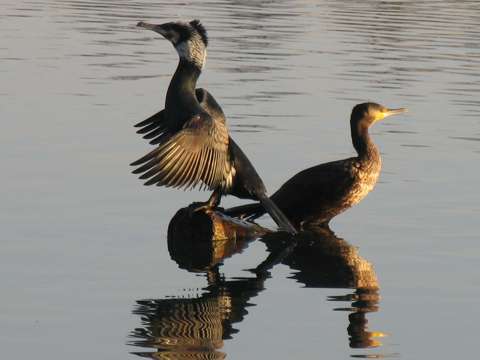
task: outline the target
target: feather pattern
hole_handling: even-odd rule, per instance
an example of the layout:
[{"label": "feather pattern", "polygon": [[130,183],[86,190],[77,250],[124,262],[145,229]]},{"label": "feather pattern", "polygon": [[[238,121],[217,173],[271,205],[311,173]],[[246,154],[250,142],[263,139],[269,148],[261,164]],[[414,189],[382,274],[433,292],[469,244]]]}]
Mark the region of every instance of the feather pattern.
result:
[{"label": "feather pattern", "polygon": [[[206,113],[194,115],[181,130],[164,142],[157,148],[131,165],[142,165],[133,171],[137,174],[141,174],[140,178],[146,180],[145,185],[159,185],[178,188],[193,188],[202,183],[209,189],[214,189],[223,185],[225,175],[230,167],[228,150],[229,140],[228,132],[224,122],[213,119]],[[148,122],[143,126],[152,126]]]}]

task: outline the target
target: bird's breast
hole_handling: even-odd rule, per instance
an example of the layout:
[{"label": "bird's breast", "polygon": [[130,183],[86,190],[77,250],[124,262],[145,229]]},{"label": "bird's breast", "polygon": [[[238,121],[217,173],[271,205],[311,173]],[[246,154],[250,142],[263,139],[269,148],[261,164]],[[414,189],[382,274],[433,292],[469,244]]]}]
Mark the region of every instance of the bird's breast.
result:
[{"label": "bird's breast", "polygon": [[381,161],[376,161],[371,163],[365,164],[359,164],[354,167],[354,180],[351,189],[346,197],[347,205],[349,207],[359,203],[362,199],[366,197],[369,192],[373,190],[378,180],[380,174],[381,168]]}]

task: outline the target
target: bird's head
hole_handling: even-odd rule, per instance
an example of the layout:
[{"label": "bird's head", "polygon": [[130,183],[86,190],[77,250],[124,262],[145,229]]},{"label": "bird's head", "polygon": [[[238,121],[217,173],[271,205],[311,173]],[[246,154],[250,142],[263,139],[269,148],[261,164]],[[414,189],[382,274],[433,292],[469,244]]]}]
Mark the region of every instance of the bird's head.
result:
[{"label": "bird's head", "polygon": [[361,123],[364,126],[368,127],[381,120],[389,116],[403,113],[408,110],[405,108],[389,109],[382,105],[376,103],[368,102],[366,103],[358,104],[353,108],[351,116],[351,120],[352,126],[357,125]]},{"label": "bird's head", "polygon": [[201,69],[204,65],[206,58],[206,48],[208,44],[208,39],[206,30],[199,20],[193,20],[189,22],[170,22],[158,25],[146,23],[142,21],[137,24],[137,26],[157,32],[172,43],[181,59],[187,60],[197,66]]}]

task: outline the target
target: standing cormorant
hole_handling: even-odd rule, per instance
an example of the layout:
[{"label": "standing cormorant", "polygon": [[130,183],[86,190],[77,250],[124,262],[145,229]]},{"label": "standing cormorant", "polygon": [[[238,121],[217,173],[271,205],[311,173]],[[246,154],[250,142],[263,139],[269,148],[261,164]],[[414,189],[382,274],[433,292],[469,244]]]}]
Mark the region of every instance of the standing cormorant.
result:
[{"label": "standing cormorant", "polygon": [[[381,105],[374,103],[363,103],[355,106],[352,111],[350,121],[352,142],[358,156],[322,164],[309,168],[298,173],[281,186],[271,197],[271,198],[297,229],[312,226],[327,226],[332,218],[361,201],[375,186],[381,170],[381,158],[379,150],[369,136],[368,129],[372,124],[389,116],[405,112],[405,108],[395,109],[388,109]],[[225,211],[229,215],[252,219],[258,218],[266,212],[260,203],[255,203],[232,208]]]},{"label": "standing cormorant", "polygon": [[195,210],[213,208],[219,205],[222,194],[231,194],[241,198],[259,200],[279,226],[292,233],[297,231],[267,195],[265,186],[251,163],[239,147],[230,137],[227,129],[225,117],[221,108],[212,96],[205,89],[196,89],[196,84],[206,60],[206,49],[208,42],[206,30],[198,20],[188,22],[173,22],[157,25],[139,22],[137,26],[152,30],[160,34],[172,43],[179,56],[179,63],[168,88],[164,110],[143,121],[136,125],[146,138],[154,138],[151,142],[160,144],[154,150],[131,164],[139,167],[132,172],[141,174],[140,179],[148,179],[144,185],[153,184],[187,189],[197,186],[214,190],[208,201],[195,206]]}]

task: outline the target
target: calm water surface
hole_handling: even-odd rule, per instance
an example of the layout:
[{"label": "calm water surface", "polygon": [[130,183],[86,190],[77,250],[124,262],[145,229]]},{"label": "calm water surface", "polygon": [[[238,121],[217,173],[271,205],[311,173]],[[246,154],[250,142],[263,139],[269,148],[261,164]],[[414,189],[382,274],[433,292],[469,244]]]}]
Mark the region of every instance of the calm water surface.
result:
[{"label": "calm water surface", "polygon": [[[417,359],[475,358],[477,351],[480,246],[478,240],[480,156],[480,3],[476,1],[231,1],[223,0],[178,2],[122,1],[5,1],[0,2],[0,91],[2,184],[0,218],[2,231],[0,337],[2,358],[134,359],[137,355],[170,358],[184,340],[197,358],[268,359],[361,357]],[[204,273],[192,273],[167,243],[167,225],[177,209],[209,194],[142,187],[127,165],[150,147],[135,133],[131,125],[162,109],[165,91],[178,60],[170,43],[135,27],[137,20],[160,21],[200,18],[210,32],[208,63],[200,81],[222,104],[234,137],[253,161],[271,192],[302,168],[353,154],[348,131],[349,112],[356,103],[371,100],[393,107],[407,106],[411,112],[376,125],[372,133],[383,154],[384,166],[380,183],[363,203],[331,222],[334,234],[314,234],[267,273],[249,271],[280,250],[281,239],[264,239],[239,246],[220,268]],[[178,325],[197,335],[181,338]],[[225,198],[224,206],[241,203],[237,199]],[[273,227],[268,216],[260,222]]]}]

